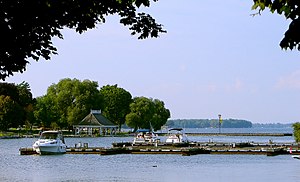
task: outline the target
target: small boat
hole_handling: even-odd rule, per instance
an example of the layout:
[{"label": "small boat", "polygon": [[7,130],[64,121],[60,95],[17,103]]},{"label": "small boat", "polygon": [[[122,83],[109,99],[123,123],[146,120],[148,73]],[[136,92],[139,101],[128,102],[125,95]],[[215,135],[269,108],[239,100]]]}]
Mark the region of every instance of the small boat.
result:
[{"label": "small boat", "polygon": [[[300,159],[300,155],[292,155],[292,158],[296,159]],[[293,154],[293,150],[292,147],[290,147],[289,152],[291,154]]]},{"label": "small boat", "polygon": [[169,144],[178,144],[187,143],[188,141],[187,135],[184,133],[182,128],[171,128],[173,129],[169,129],[169,135],[166,140],[166,143]]},{"label": "small boat", "polygon": [[33,145],[33,150],[35,150],[38,154],[42,155],[57,154],[62,154],[66,153],[66,146],[63,135],[61,131],[46,131],[42,132],[39,138]]},{"label": "small boat", "polygon": [[300,159],[300,155],[292,155],[292,158],[296,159]]},{"label": "small boat", "polygon": [[134,138],[133,143],[134,144],[151,144],[155,143],[159,141],[157,134],[156,134],[148,129],[139,129],[139,131],[138,129]]}]

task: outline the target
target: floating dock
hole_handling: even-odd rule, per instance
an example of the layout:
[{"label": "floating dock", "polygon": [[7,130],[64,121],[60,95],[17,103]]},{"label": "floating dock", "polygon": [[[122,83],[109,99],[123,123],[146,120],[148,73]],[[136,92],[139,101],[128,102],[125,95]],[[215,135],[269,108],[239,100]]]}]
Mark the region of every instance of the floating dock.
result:
[{"label": "floating dock", "polygon": [[[105,155],[128,154],[174,154],[186,156],[202,154],[217,154],[240,155],[242,154],[247,155],[265,155],[270,156],[279,155],[300,154],[299,146],[295,143],[208,143],[192,142],[185,145],[173,145],[161,143],[157,144],[152,144],[144,145],[146,144],[134,145],[129,142],[124,143],[114,143],[113,147],[109,148],[99,147],[68,147],[66,153],[67,154],[94,154]],[[19,148],[20,155],[32,155],[37,154],[32,148]]]},{"label": "floating dock", "polygon": [[[269,136],[278,137],[289,136],[293,136],[293,134],[291,133],[185,133],[189,136]],[[167,135],[167,133],[162,133],[159,135]]]}]

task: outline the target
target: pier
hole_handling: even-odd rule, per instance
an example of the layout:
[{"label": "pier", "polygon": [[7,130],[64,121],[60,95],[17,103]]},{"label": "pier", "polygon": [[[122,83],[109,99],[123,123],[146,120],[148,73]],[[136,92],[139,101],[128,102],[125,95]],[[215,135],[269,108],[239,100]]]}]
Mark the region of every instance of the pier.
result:
[{"label": "pier", "polygon": [[[189,136],[267,136],[278,137],[289,136],[293,136],[293,134],[291,133],[191,133],[187,132],[184,134],[187,134]],[[163,136],[168,135],[168,133],[157,133],[158,135]]]},{"label": "pier", "polygon": [[[174,154],[186,156],[202,154],[227,155],[263,155],[270,156],[281,155],[300,154],[300,150],[297,143],[236,143],[221,143],[199,142],[191,142],[184,145],[176,145],[161,143],[152,144],[144,145],[146,144],[134,145],[129,142],[124,143],[114,143],[112,147],[108,148],[100,147],[68,147],[66,153],[67,154],[92,154],[105,155],[128,154]],[[20,155],[32,155],[37,154],[32,148],[19,148]]]},{"label": "pier", "polygon": [[269,136],[278,137],[289,136],[293,136],[293,134],[291,133],[185,133],[189,136]]}]

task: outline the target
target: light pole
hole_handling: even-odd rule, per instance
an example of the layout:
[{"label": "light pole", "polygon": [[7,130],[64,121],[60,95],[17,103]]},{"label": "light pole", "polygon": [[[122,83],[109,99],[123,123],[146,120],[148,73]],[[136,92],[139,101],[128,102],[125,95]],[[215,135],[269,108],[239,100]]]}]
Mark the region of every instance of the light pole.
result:
[{"label": "light pole", "polygon": [[222,121],[221,114],[218,115],[219,119],[219,133],[221,133],[221,125]]}]

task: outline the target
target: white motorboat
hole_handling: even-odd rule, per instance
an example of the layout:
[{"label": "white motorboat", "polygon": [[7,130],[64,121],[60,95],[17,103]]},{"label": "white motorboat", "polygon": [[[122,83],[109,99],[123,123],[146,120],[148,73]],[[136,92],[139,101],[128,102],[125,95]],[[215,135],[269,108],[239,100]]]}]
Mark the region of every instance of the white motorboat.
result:
[{"label": "white motorboat", "polygon": [[169,130],[169,135],[166,140],[166,143],[169,144],[178,144],[187,143],[188,141],[187,135],[184,133],[182,128],[173,128]]},{"label": "white motorboat", "polygon": [[292,158],[300,160],[300,155],[293,155],[293,149],[294,148],[290,147],[289,152],[292,156]]},{"label": "white motorboat", "polygon": [[290,147],[289,152],[292,156],[292,158],[300,160],[300,155],[293,155],[293,151],[292,147]]},{"label": "white motorboat", "polygon": [[153,131],[152,133],[149,129],[143,129],[145,130],[139,129],[141,130],[137,130],[137,133],[134,138],[133,143],[134,144],[151,144],[157,142],[159,140],[157,134],[156,135]]},{"label": "white motorboat", "polygon": [[66,153],[66,144],[65,144],[63,135],[61,131],[46,131],[42,132],[38,140],[33,144],[33,148],[37,153],[42,155],[57,154],[62,154]]}]

